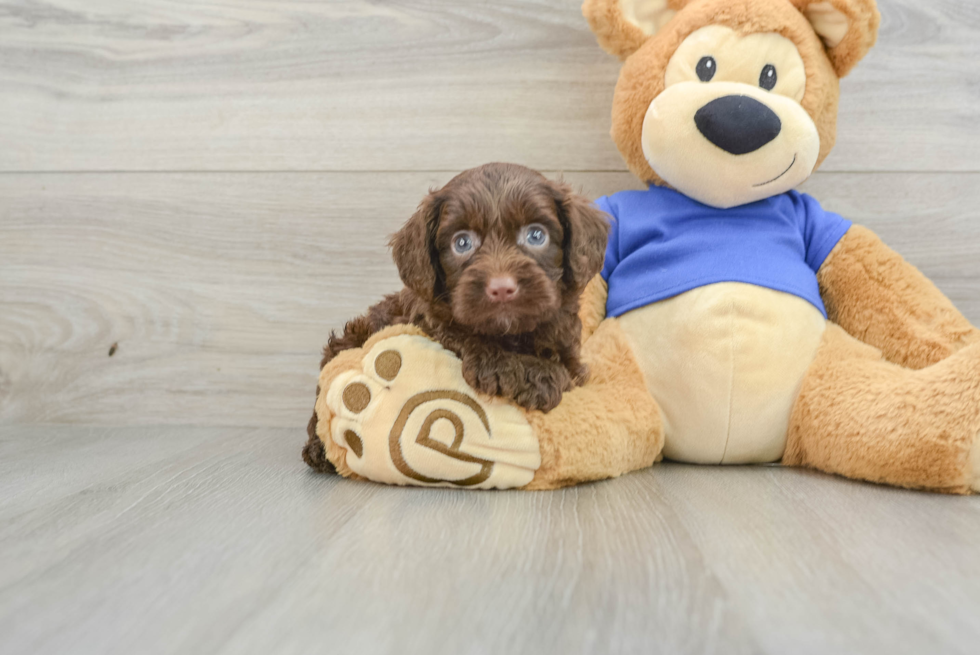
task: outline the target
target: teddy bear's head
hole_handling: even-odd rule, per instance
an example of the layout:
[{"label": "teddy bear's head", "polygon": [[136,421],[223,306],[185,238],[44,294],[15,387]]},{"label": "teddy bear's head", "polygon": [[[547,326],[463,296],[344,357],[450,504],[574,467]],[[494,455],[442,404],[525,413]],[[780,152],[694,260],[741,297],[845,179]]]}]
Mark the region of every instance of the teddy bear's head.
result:
[{"label": "teddy bear's head", "polygon": [[875,43],[880,17],[874,0],[584,0],[583,11],[603,48],[625,61],[616,88],[613,107],[612,136],[632,172],[646,182],[670,186],[703,203],[720,208],[738,206],[790,190],[808,178],[834,146],[840,78],[847,74]]}]

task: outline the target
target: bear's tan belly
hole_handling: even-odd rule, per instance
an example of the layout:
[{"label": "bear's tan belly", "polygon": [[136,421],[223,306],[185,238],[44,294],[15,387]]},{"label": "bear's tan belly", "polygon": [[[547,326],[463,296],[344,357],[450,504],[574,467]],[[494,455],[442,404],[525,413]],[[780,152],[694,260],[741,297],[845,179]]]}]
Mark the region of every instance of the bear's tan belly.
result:
[{"label": "bear's tan belly", "polygon": [[818,347],[827,322],[818,309],[801,297],[743,283],[719,283],[691,290],[678,296],[624,314],[618,320],[631,341],[647,381],[648,388],[662,409],[665,421],[665,458],[694,463],[758,463],[778,461],[783,455],[791,411],[803,377]]}]

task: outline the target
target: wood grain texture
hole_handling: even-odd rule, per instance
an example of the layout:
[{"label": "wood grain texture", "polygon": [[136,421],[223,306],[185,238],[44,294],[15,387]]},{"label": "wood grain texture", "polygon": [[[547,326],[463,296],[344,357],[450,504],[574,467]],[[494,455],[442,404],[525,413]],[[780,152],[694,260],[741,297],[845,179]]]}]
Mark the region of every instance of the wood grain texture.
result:
[{"label": "wood grain texture", "polygon": [[[386,236],[409,216],[430,185],[443,183],[452,174],[79,174],[0,176],[0,413],[0,423],[164,424],[302,426],[311,411],[319,351],[330,331],[401,285],[385,247]],[[974,322],[980,322],[978,221],[980,174],[819,174],[805,186],[828,207],[868,226],[932,278]],[[567,178],[592,197],[638,186],[628,174],[567,174]]]},{"label": "wood grain texture", "polygon": [[[541,169],[625,171],[608,135],[610,107],[619,64],[599,50],[580,13],[580,0],[507,0],[499,2],[333,0],[329,2],[263,0],[180,3],[164,0],[12,0],[0,6],[0,171],[241,170],[406,171],[459,170],[493,160],[517,161]],[[844,84],[838,149],[825,164],[826,171],[978,171],[980,80],[980,9],[974,0],[879,0],[884,18],[879,46]]]},{"label": "wood grain texture", "polygon": [[[773,467],[658,466],[617,480],[555,492],[470,493],[388,488],[311,474],[298,457],[313,399],[318,351],[330,331],[400,284],[383,244],[427,191],[461,169],[496,159],[560,171],[592,197],[636,187],[607,135],[617,64],[597,48],[574,0],[393,0],[178,2],[171,0],[0,0],[0,640],[0,653],[15,655],[149,653],[802,653],[974,653],[980,638],[980,510],[972,498],[936,497]],[[870,227],[931,277],[974,322],[980,322],[980,67],[980,6],[973,0],[879,0],[884,18],[879,46],[843,85],[838,148],[806,188],[829,208]]]},{"label": "wood grain texture", "polygon": [[980,634],[980,561],[975,555],[980,533],[977,505],[968,498],[951,498],[865,485],[816,474],[772,467],[702,467],[665,464],[612,481],[555,492],[468,492],[390,488],[308,473],[295,455],[303,434],[297,430],[209,428],[96,428],[64,427],[0,427],[0,651],[13,655],[149,653],[701,653],[973,653]]}]

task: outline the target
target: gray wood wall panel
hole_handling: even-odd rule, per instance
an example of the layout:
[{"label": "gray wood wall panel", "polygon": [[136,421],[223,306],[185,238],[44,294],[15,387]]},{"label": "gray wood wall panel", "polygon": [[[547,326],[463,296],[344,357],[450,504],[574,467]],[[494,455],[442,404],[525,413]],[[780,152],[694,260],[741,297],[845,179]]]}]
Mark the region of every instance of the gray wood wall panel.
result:
[{"label": "gray wood wall panel", "polygon": [[[599,50],[579,11],[580,0],[512,0],[497,2],[332,0],[328,2],[169,2],[165,0],[17,0],[3,3],[0,18],[0,162],[1,171],[232,170],[458,170],[492,160],[516,161],[541,169],[622,171],[624,167],[608,136],[610,105],[619,64]],[[843,86],[839,147],[826,164],[827,171],[979,171],[980,126],[974,110],[980,100],[980,10],[974,0],[880,0],[884,18],[879,45]]]},{"label": "gray wood wall panel", "polygon": [[[618,65],[599,50],[579,13],[579,0],[513,0],[509,2],[302,2],[194,3],[57,0],[0,4],[0,317],[0,421],[119,424],[298,425],[305,419],[318,351],[329,331],[398,285],[383,239],[406,218],[429,186],[443,182],[459,169],[493,159],[523,162],[547,170],[563,170],[591,196],[636,186],[608,138],[608,113]],[[832,208],[873,227],[931,276],[973,320],[978,320],[976,224],[980,89],[980,9],[968,0],[882,0],[882,43],[844,85],[838,149],[808,187]]]},{"label": "gray wood wall panel", "polygon": [[[0,421],[24,423],[173,424],[303,426],[311,409],[319,351],[330,331],[401,285],[385,247],[386,237],[409,216],[429,187],[445,182],[452,173],[343,173],[273,174],[215,173],[211,174],[65,174],[0,175]],[[978,235],[980,174],[834,174],[820,173],[805,186],[829,208],[878,231],[886,241],[929,275],[974,322],[980,322]],[[627,173],[568,173],[566,178],[592,197],[639,185]],[[114,357],[107,356],[112,343],[119,343]]]}]

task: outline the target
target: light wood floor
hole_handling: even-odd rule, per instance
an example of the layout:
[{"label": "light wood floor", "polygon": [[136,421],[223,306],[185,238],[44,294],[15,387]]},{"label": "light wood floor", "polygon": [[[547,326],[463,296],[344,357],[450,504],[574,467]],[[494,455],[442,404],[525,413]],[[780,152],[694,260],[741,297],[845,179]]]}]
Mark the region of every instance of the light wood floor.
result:
[{"label": "light wood floor", "polygon": [[[410,214],[425,192],[460,170],[492,160],[515,161],[564,176],[592,196],[636,187],[608,137],[610,104],[619,65],[598,49],[573,0],[245,0],[13,0],[0,3],[0,653],[550,653],[976,653],[980,647],[980,498],[951,498],[906,492],[774,467],[702,468],[666,464],[616,480],[553,493],[481,493],[394,489],[309,474],[298,457],[315,388],[317,352],[330,330],[399,285],[384,240]],[[837,149],[805,188],[833,210],[872,228],[934,280],[974,322],[980,322],[980,7],[976,0],[878,0],[884,17],[879,47],[844,83]]]},{"label": "light wood floor", "polygon": [[771,467],[710,468],[667,464],[611,481],[555,492],[475,492],[399,489],[310,474],[296,456],[297,430],[265,428],[105,428],[44,426],[0,429],[0,653],[706,653],[976,653],[980,599],[980,505],[972,498],[942,497],[867,485],[808,472]]}]

